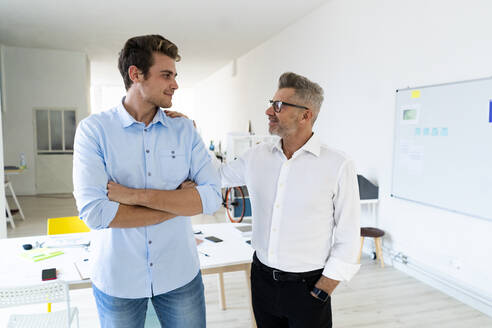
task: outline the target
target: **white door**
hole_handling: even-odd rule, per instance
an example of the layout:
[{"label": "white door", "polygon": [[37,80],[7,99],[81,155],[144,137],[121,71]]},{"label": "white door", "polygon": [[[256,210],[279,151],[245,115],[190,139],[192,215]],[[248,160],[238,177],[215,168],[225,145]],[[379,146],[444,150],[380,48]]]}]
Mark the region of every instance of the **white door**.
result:
[{"label": "white door", "polygon": [[46,109],[34,109],[35,132],[35,141],[37,153],[35,160],[36,194],[71,193],[73,189],[72,174],[73,146],[76,124],[75,109]]}]

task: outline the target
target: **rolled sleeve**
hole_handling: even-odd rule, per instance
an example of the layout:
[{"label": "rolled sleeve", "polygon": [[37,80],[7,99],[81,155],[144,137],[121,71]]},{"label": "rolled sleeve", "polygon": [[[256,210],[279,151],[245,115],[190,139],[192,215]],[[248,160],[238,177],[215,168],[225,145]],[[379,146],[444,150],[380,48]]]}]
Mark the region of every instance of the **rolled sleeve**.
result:
[{"label": "rolled sleeve", "polygon": [[335,280],[344,281],[348,281],[356,274],[361,266],[357,263],[357,259],[360,243],[360,203],[358,186],[356,173],[354,165],[352,161],[348,160],[341,167],[338,179],[338,189],[334,197],[334,217],[335,225],[334,242],[327,262],[322,274]]},{"label": "rolled sleeve", "polygon": [[119,204],[118,202],[110,201],[106,199],[100,199],[86,205],[80,212],[80,216],[86,223],[89,228],[97,230],[100,229],[108,228],[110,223],[114,218],[118,210]]},{"label": "rolled sleeve", "polygon": [[110,223],[114,219],[120,203],[110,201],[107,196],[107,185],[109,178],[105,168],[104,156],[99,142],[93,127],[82,121],[79,125],[76,132],[74,144],[73,176],[74,190],[74,195],[79,214],[90,229],[101,229],[108,228]]},{"label": "rolled sleeve", "polygon": [[348,281],[353,278],[360,268],[360,264],[347,263],[336,258],[331,256],[327,262],[323,270],[322,274],[327,277],[339,281]]},{"label": "rolled sleeve", "polygon": [[212,214],[216,212],[220,206],[221,198],[220,196],[214,187],[207,185],[202,185],[196,187],[200,195],[202,204],[203,212],[205,214]]},{"label": "rolled sleeve", "polygon": [[202,204],[202,212],[205,214],[212,214],[218,210],[222,201],[220,189],[220,182],[217,170],[214,166],[202,140],[194,128],[193,129],[193,144],[191,160],[190,177],[197,185],[196,189],[199,193]]}]

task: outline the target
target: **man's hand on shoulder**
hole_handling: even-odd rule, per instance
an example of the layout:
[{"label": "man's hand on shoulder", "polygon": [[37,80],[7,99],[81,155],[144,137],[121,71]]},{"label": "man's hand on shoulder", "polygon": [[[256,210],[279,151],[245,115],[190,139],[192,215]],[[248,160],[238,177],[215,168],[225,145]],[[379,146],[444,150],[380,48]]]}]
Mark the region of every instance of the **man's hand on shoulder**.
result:
[{"label": "man's hand on shoulder", "polygon": [[107,185],[108,192],[108,196],[109,200],[119,202],[120,204],[133,205],[137,205],[137,195],[138,189],[134,189],[126,187],[112,181],[109,181]]},{"label": "man's hand on shoulder", "polygon": [[[173,118],[183,117],[189,119],[189,117],[182,113],[177,111],[164,110],[164,111],[168,117]],[[196,129],[196,124],[194,120],[192,120],[194,126]]]},{"label": "man's hand on shoulder", "polygon": [[182,117],[187,118],[189,117],[182,113],[181,112],[168,110],[164,110],[164,111],[168,117],[173,118]]}]

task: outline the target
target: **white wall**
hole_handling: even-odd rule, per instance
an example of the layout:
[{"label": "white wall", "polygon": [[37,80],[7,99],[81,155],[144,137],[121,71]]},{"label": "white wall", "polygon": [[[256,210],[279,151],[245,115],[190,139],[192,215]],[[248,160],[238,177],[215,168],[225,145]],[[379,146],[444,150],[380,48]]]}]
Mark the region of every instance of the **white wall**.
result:
[{"label": "white wall", "polygon": [[[492,253],[492,222],[469,217],[389,198],[393,141],[395,89],[492,76],[492,44],[490,34],[492,22],[489,17],[492,10],[492,2],[485,0],[456,1],[452,0],[373,0],[333,0],[237,60],[237,75],[233,76],[232,64],[223,68],[201,83],[196,89],[194,110],[188,112],[202,127],[204,139],[223,138],[228,131],[244,131],[250,118],[257,133],[267,133],[267,121],[264,113],[268,101],[274,94],[279,75],[285,71],[294,71],[320,83],[325,91],[326,99],[315,129],[325,143],[345,151],[355,159],[360,173],[379,184],[381,201],[378,222],[373,222],[367,217],[363,219],[363,224],[372,225],[377,224],[387,232],[384,242],[385,248],[404,253],[413,263],[418,264],[439,279],[445,279],[468,293],[474,296],[474,306],[492,314],[492,263],[489,258]],[[456,191],[466,196],[466,192],[457,186]]]},{"label": "white wall", "polygon": [[[3,108],[3,98],[2,79],[4,67],[3,62],[3,57],[4,47],[0,43],[0,167],[3,167],[4,162],[3,147],[3,132],[2,125],[3,127],[2,120],[3,122],[2,116]],[[7,236],[6,218],[5,211],[5,188],[0,188],[0,238],[6,238]],[[5,171],[1,170],[0,175],[0,181],[4,181],[4,172]]]},{"label": "white wall", "polygon": [[[4,65],[5,69],[3,85],[5,98],[5,104],[3,121],[4,133],[4,151],[5,165],[19,165],[19,153],[25,152],[28,169],[22,174],[12,179],[16,194],[32,194],[36,193],[35,180],[36,171],[35,162],[35,146],[33,124],[33,108],[77,108],[76,118],[78,122],[89,114],[89,82],[90,78],[88,58],[84,53],[52,50],[10,47],[4,47]],[[71,155],[64,155],[68,158],[63,161],[53,161],[53,167],[71,165]],[[71,183],[71,174],[65,175],[66,185]],[[60,192],[72,192],[64,187]],[[63,172],[68,170],[59,170]]]}]

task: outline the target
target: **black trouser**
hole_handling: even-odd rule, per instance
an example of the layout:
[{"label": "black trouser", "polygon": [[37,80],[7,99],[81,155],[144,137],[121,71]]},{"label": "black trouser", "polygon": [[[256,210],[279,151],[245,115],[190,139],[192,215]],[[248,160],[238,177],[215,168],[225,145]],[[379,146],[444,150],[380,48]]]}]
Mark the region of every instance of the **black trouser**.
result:
[{"label": "black trouser", "polygon": [[332,328],[331,303],[331,298],[324,302],[312,296],[310,292],[321,275],[323,269],[314,271],[302,273],[289,273],[276,270],[266,266],[260,262],[254,253],[251,274],[252,302],[255,317],[258,328],[280,328],[284,327],[295,328]]}]

